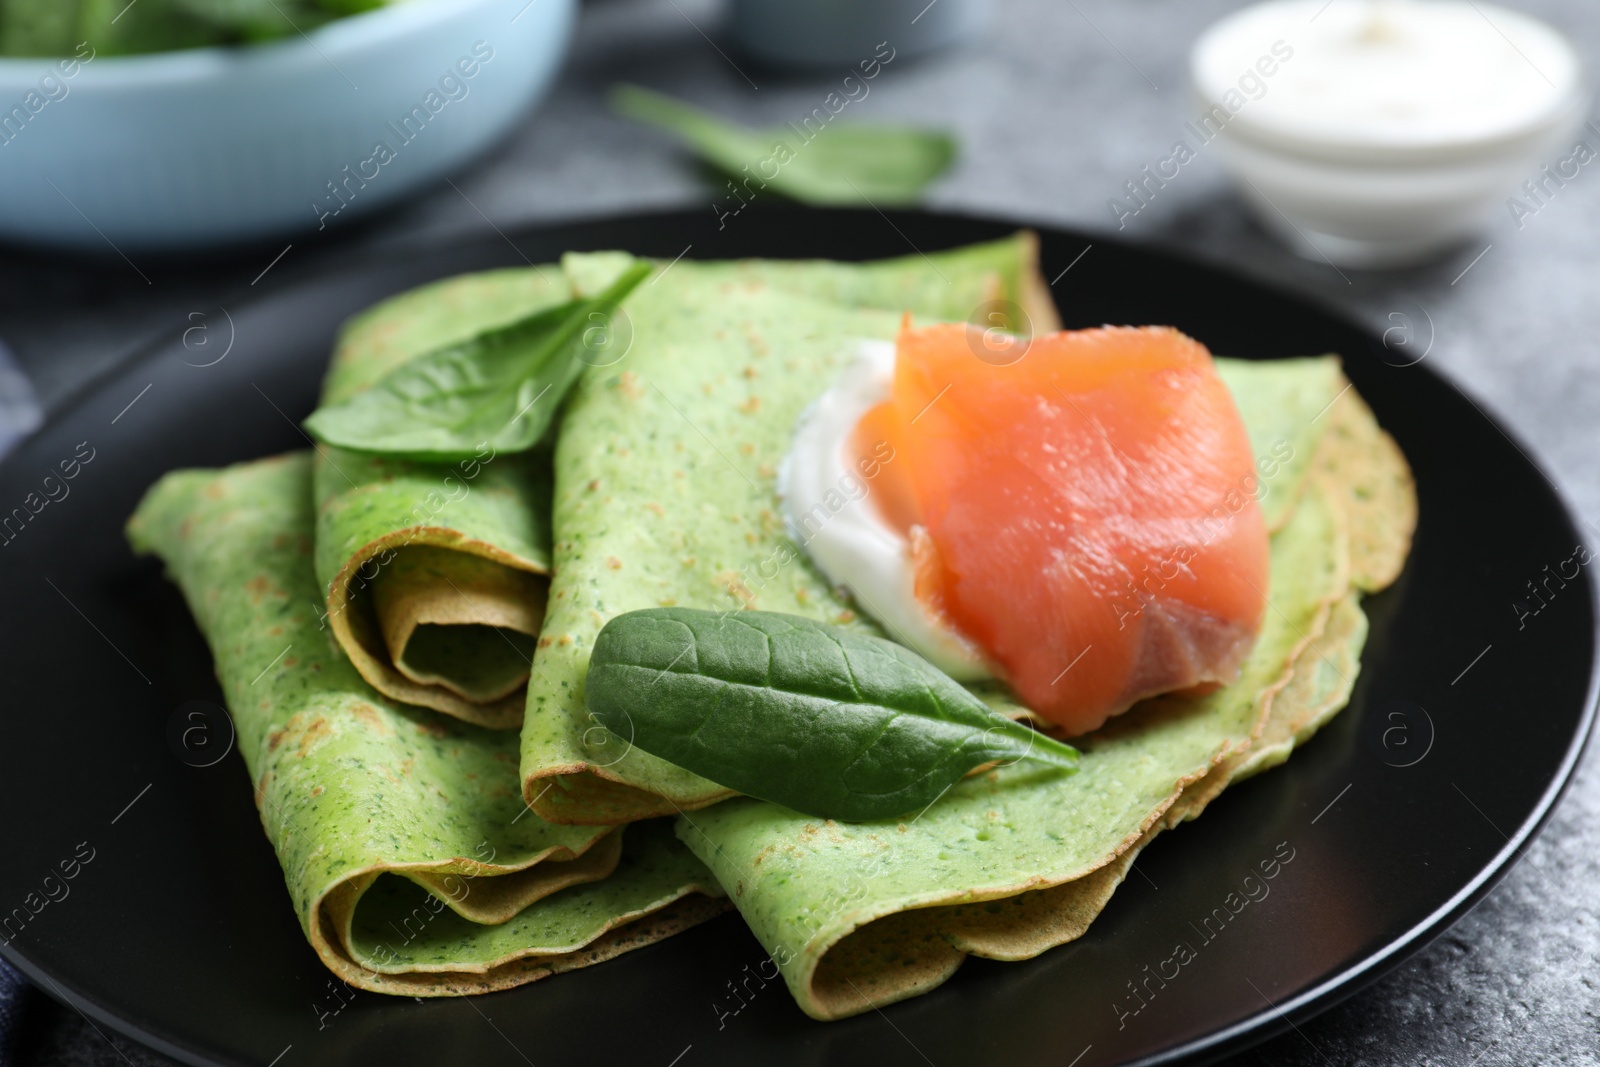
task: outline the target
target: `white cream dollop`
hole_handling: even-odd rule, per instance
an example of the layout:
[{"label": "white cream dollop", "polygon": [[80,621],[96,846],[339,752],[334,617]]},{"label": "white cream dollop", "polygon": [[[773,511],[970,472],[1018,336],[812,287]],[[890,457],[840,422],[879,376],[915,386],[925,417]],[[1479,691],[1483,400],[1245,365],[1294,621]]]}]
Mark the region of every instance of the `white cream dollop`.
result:
[{"label": "white cream dollop", "polygon": [[1573,110],[1587,107],[1578,55],[1562,35],[1538,19],[1477,0],[1278,0],[1238,10],[1210,27],[1195,44],[1192,62],[1195,88],[1206,105],[1223,103],[1234,114],[1231,131],[1318,153],[1472,151],[1570,126]]},{"label": "white cream dollop", "polygon": [[885,441],[867,459],[848,455],[848,447],[860,418],[889,397],[894,372],[895,346],[887,341],[862,340],[856,360],[848,365],[831,388],[801,414],[789,452],[780,468],[778,487],[789,532],[833,584],[846,589],[863,609],[885,627],[891,637],[923,656],[953,678],[965,681],[993,677],[976,646],[928,612],[915,596],[911,543],[884,520],[871,497],[875,480],[896,461],[892,447]]}]

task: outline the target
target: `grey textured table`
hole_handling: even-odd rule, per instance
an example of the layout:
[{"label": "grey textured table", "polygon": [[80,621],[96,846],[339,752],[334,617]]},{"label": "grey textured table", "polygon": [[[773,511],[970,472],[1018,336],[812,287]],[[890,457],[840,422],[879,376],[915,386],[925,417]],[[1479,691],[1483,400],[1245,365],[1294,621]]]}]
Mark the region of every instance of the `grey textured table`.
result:
[{"label": "grey textured table", "polygon": [[[1600,531],[1600,473],[1594,415],[1600,406],[1600,304],[1592,288],[1600,261],[1600,174],[1587,169],[1518,230],[1508,213],[1477,243],[1429,269],[1368,275],[1295,259],[1249,223],[1214,158],[1201,154],[1125,228],[1122,235],[1182,248],[1339,305],[1382,330],[1407,315],[1433,344],[1429,360],[1518,431],[1594,531]],[[1165,156],[1189,107],[1182,81],[1187,47],[1200,29],[1236,3],[1223,0],[1001,0],[990,32],[963,51],[887,67],[854,117],[951,125],[961,134],[964,158],[928,197],[930,206],[1105,230],[1116,229],[1106,201],[1143,166]],[[1466,919],[1414,959],[1354,999],[1237,1059],[1238,1064],[1600,1064],[1600,770],[1591,754],[1549,826],[1515,869]],[[701,33],[716,35],[717,11],[707,0],[597,0],[586,9],[566,71],[540,111],[502,148],[430,195],[326,242],[302,242],[275,270],[293,270],[358,249],[618,211],[703,205],[710,216],[713,194],[670,142],[607,115],[604,89],[622,78],[668,90],[749,122],[781,123],[809,112],[838,78],[832,74],[778,77],[745,65],[758,90]],[[187,314],[242,286],[271,258],[276,246],[218,262],[143,262],[150,286],[119,261],[91,264],[0,253],[0,335],[15,349],[48,407],[154,334],[182,328]],[[52,1004],[35,1012],[23,1049],[23,1063],[156,1064],[170,1061]],[[1591,70],[1600,71],[1600,11],[1580,0],[1523,0],[1574,38]]]}]

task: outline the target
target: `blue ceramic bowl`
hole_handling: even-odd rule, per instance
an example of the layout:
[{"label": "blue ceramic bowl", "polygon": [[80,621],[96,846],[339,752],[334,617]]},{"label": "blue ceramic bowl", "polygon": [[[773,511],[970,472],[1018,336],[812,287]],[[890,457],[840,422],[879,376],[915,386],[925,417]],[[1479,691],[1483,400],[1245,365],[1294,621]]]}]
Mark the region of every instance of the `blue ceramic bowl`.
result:
[{"label": "blue ceramic bowl", "polygon": [[92,40],[64,59],[0,59],[0,239],[99,250],[177,250],[340,226],[447,173],[504,136],[547,87],[558,69],[570,36],[577,0],[406,0],[396,5],[331,23],[304,36],[247,48],[209,48],[136,56],[96,56]]}]

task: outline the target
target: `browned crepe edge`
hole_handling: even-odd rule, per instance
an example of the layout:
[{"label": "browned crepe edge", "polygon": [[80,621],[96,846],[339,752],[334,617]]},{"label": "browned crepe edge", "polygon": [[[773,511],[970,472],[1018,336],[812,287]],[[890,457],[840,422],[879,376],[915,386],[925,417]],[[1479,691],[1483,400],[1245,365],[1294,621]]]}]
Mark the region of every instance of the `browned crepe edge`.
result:
[{"label": "browned crepe edge", "polygon": [[[1302,743],[1346,703],[1361,665],[1348,640],[1352,632],[1367,625],[1354,592],[1330,605],[1321,634],[1311,639],[1313,645],[1329,645],[1337,660],[1332,667],[1344,683],[1318,696],[1313,688],[1318,682],[1315,664],[1301,658],[1285,693],[1300,688],[1310,691],[1294,700],[1274,700],[1274,707],[1295,708],[1294,716],[1267,715],[1259,740],[1244,752],[1230,755],[1194,784],[1184,790],[1159,821],[1148,827],[1137,840],[1105,865],[1079,880],[1005,900],[1010,907],[997,915],[983,914],[976,923],[963,924],[959,913],[932,924],[955,953],[1008,961],[1023,960],[1082,936],[1109,901],[1143,848],[1160,832],[1197,817],[1222,788],[1284,761],[1296,745]],[[959,957],[948,968],[953,971]]]},{"label": "browned crepe edge", "polygon": [[[565,953],[511,952],[497,960],[468,966],[414,965],[399,973],[383,973],[359,965],[348,952],[350,925],[358,899],[380,874],[455,873],[480,878],[494,866],[461,857],[444,864],[379,865],[348,875],[333,886],[313,905],[309,938],[322,963],[350,986],[388,995],[459,996],[497,991],[600,962],[667,937],[725,912],[731,905],[714,882],[681,886],[677,894],[661,905],[612,917],[587,944]],[[620,853],[620,835],[612,833],[578,856],[563,848],[547,850],[520,868],[504,869],[513,874],[550,868],[539,895],[525,899],[523,907],[571,885],[600,881],[613,871]],[[557,869],[570,864],[582,864],[591,852],[602,861],[581,872]],[[600,843],[615,840],[615,848],[599,848]],[[466,914],[451,901],[451,909]]]},{"label": "browned crepe edge", "polygon": [[676,899],[641,916],[619,916],[602,934],[581,948],[562,954],[529,954],[499,962],[484,971],[417,972],[395,975],[384,975],[322,958],[350,986],[380,993],[424,997],[468,996],[508,989],[560,973],[600,963],[633,950],[651,945],[724,913],[733,906],[726,898],[709,896],[698,887],[687,889]]},{"label": "browned crepe edge", "polygon": [[[1301,712],[1293,718],[1273,720],[1266,734],[1251,750],[1242,764],[1234,770],[1230,785],[1276,766],[1285,761],[1294,749],[1314,735],[1344,705],[1330,700],[1317,703],[1307,700],[1302,703]],[[1348,671],[1348,683],[1352,683],[1360,668],[1359,655],[1351,659],[1349,647],[1341,647],[1356,630],[1365,631],[1369,625],[1360,605],[1360,592],[1353,590],[1347,597],[1334,604],[1323,639],[1333,647],[1333,658],[1327,661],[1343,679]],[[1309,687],[1317,683],[1314,670],[1305,672],[1305,684]],[[1352,684],[1346,684],[1343,689],[1349,690]]]},{"label": "browned crepe edge", "polygon": [[[1278,678],[1261,691],[1250,740],[1241,746],[1223,742],[1207,769],[1179,780],[1173,790],[1111,854],[1062,879],[1040,879],[975,894],[957,904],[930,903],[868,922],[835,941],[815,963],[808,978],[808,1003],[800,1002],[807,1015],[826,1021],[849,1016],[925,993],[949,978],[969,954],[1010,961],[1030,958],[1081,936],[1104,907],[1142,849],[1159,833],[1197,816],[1249,764],[1252,751],[1269,730],[1277,697],[1310,674],[1302,669],[1308,655],[1326,656],[1318,646],[1337,605],[1351,596],[1350,528],[1342,497],[1316,486],[1327,495],[1338,554],[1329,594],[1320,601],[1308,630],[1302,632]],[[1297,714],[1286,723],[1290,736],[1308,721],[1325,721],[1329,711],[1346,704],[1360,660],[1351,658],[1343,684],[1315,708]],[[973,906],[998,900],[1010,902],[1012,909],[993,914]],[[875,957],[877,966],[863,966],[861,961]]]},{"label": "browned crepe edge", "polygon": [[565,825],[617,825],[649,818],[671,816],[702,809],[739,794],[725,789],[691,802],[681,803],[617,779],[604,767],[580,762],[545,769],[523,779],[524,799],[530,809],[544,821]]},{"label": "browned crepe edge", "polygon": [[1017,236],[1025,251],[1025,267],[1021,280],[1021,308],[1029,316],[1035,335],[1060,331],[1063,327],[1050,287],[1043,278],[1039,261],[1040,241],[1036,231],[1024,229],[1018,232]]},{"label": "browned crepe edge", "polygon": [[[613,873],[621,857],[623,837],[621,831],[605,835],[581,855],[571,860],[537,864],[521,871],[495,876],[454,875],[430,871],[400,872],[429,891],[463,917],[480,924],[495,925],[507,922],[529,905],[559,890],[575,885],[602,880]],[[458,876],[469,882],[470,890],[457,902],[448,880]],[[352,914],[337,923],[348,949]]]},{"label": "browned crepe edge", "polygon": [[448,528],[420,525],[389,532],[353,553],[332,581],[328,594],[328,616],[335,639],[364,679],[378,691],[394,699],[439,711],[470,723],[492,729],[515,729],[521,725],[525,701],[521,689],[488,704],[475,704],[441,687],[420,685],[396,671],[388,661],[387,650],[375,622],[351,593],[351,584],[366,562],[387,551],[418,544],[464,552],[494,561],[512,569],[535,574],[548,573],[541,565],[484,541],[470,538]]},{"label": "browned crepe edge", "polygon": [[[1140,827],[1103,858],[1061,879],[1036,879],[971,895],[958,904],[935,903],[891,914],[858,927],[831,945],[817,962],[809,977],[810,1005],[801,1005],[812,1017],[824,1020],[841,1018],[919,995],[948,978],[968,954],[1013,960],[1027,958],[1081,936],[1121,882],[1138,851],[1171,822],[1168,815],[1190,787],[1212,780],[1217,769],[1247,751],[1224,742],[1215,752],[1209,767],[1177,781],[1170,795],[1147,815]],[[1274,696],[1292,681],[1293,659],[1277,680],[1262,693],[1260,717],[1265,719]],[[1020,914],[1001,913],[998,922],[971,907],[996,900],[1015,902]],[[1024,948],[1017,944],[1022,922],[1034,926],[1035,934]],[[893,966],[862,968],[857,961],[872,955]],[[859,985],[877,988],[876,972],[891,978],[873,995]],[[905,951],[906,944],[920,945],[921,952]],[[1311,638],[1297,645],[1296,660]],[[1221,790],[1207,790],[1206,800]]]},{"label": "browned crepe edge", "polygon": [[1353,388],[1344,391],[1325,415],[1328,422],[1311,465],[1348,515],[1350,529],[1353,585],[1364,592],[1377,592],[1396,581],[1408,556],[1419,512],[1414,476],[1396,441],[1378,425],[1371,408]]},{"label": "browned crepe edge", "polygon": [[[371,583],[369,593],[391,664],[396,671],[416,684],[441,688],[477,705],[492,703],[524,687],[531,670],[531,658],[528,671],[492,691],[473,692],[444,676],[427,675],[406,663],[405,652],[416,629],[422,625],[476,625],[516,631],[536,640],[546,607],[546,583],[538,580],[543,576],[520,568],[512,568],[470,553],[457,553],[428,544],[413,544],[396,551],[395,558]],[[442,574],[431,575],[417,561],[430,554],[468,556],[486,563],[479,573],[450,578]],[[484,580],[496,576],[497,582]]]}]

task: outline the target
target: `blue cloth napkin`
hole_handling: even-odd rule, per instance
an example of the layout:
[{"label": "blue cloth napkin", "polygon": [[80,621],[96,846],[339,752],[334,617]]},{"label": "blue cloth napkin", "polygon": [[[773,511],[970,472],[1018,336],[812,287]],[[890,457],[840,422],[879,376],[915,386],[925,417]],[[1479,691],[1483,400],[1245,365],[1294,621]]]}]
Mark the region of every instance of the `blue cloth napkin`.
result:
[{"label": "blue cloth napkin", "polygon": [[12,1067],[15,1061],[15,1044],[31,1002],[36,994],[30,983],[6,961],[0,958],[0,1067]]}]

